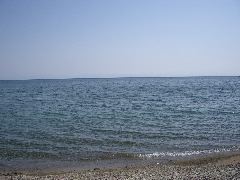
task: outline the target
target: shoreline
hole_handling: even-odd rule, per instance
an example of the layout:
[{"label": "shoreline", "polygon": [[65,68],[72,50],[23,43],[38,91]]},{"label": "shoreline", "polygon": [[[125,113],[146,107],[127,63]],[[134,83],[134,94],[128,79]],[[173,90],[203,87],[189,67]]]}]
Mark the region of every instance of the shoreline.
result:
[{"label": "shoreline", "polygon": [[217,154],[187,159],[172,160],[166,163],[158,163],[157,161],[153,161],[148,163],[139,163],[126,165],[123,167],[114,167],[114,166],[98,168],[90,169],[71,169],[68,171],[61,171],[57,170],[50,172],[46,173],[36,172],[29,173],[17,171],[5,171],[7,172],[0,171],[0,179],[142,179],[187,179],[201,178],[210,179],[215,179],[213,178],[222,179],[236,179],[240,178],[240,152],[233,152],[235,153],[221,154]]}]

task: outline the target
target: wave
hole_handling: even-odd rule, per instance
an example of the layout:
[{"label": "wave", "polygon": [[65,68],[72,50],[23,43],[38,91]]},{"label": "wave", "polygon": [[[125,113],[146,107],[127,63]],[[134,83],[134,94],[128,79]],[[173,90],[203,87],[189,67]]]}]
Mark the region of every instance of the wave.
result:
[{"label": "wave", "polygon": [[240,150],[239,148],[230,149],[226,149],[224,148],[222,149],[205,150],[193,151],[176,152],[157,152],[146,154],[139,154],[138,157],[141,158],[147,158],[164,157],[184,157],[188,156],[201,155],[217,153],[231,152],[238,151]]}]

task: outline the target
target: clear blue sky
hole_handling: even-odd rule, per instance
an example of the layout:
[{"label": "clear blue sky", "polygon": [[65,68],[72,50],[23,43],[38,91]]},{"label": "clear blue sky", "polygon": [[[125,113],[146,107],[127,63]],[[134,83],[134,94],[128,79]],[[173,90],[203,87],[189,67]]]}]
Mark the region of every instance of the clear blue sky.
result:
[{"label": "clear blue sky", "polygon": [[0,79],[18,79],[51,78],[98,77],[143,76],[184,76],[207,75],[240,75],[240,1],[235,0],[139,0],[42,0],[0,0]]}]

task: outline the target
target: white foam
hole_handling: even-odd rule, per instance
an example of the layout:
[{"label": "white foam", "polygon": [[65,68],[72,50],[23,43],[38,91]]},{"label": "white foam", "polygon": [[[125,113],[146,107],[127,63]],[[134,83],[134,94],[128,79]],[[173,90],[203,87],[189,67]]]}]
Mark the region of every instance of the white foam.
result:
[{"label": "white foam", "polygon": [[[212,150],[205,150],[193,151],[177,152],[156,152],[148,154],[139,154],[139,157],[141,158],[145,158],[162,157],[182,157],[196,155],[209,154],[214,153],[225,152],[234,151],[231,149],[216,149]],[[237,148],[236,150],[238,150]]]}]

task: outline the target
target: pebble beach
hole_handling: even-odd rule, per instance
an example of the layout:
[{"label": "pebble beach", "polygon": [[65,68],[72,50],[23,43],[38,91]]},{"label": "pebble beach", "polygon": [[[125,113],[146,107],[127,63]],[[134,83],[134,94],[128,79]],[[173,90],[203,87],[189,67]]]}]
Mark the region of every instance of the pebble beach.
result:
[{"label": "pebble beach", "polygon": [[159,164],[159,163],[142,166],[136,166],[117,168],[99,169],[97,168],[89,170],[74,171],[65,173],[58,172],[54,172],[49,174],[36,174],[16,172],[1,172],[0,179],[19,179],[26,179],[28,180],[33,179],[38,180],[47,179],[51,180],[64,179],[68,180],[73,179],[89,179],[96,180],[109,179],[113,180],[138,179],[154,180],[155,179],[200,179],[230,179],[234,180],[240,179],[240,154],[230,156],[220,157],[203,158],[191,160],[174,161],[167,164]]}]

